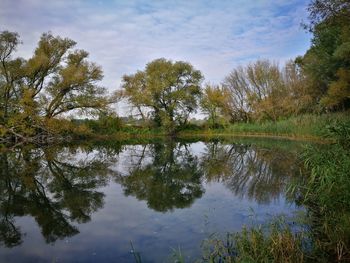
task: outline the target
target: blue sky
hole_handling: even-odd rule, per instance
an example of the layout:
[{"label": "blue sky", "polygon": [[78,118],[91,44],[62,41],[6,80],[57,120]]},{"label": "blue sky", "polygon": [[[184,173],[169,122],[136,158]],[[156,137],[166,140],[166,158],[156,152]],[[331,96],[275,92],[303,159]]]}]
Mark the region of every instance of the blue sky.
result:
[{"label": "blue sky", "polygon": [[20,35],[23,43],[18,50],[18,55],[28,58],[32,53],[41,34],[48,31],[63,37],[68,37],[78,42],[77,47],[87,50],[90,54],[90,59],[103,67],[105,77],[102,84],[112,91],[119,88],[121,75],[133,73],[139,69],[143,69],[146,63],[157,58],[164,57],[168,59],[188,61],[204,73],[206,82],[219,83],[235,66],[246,64],[257,59],[269,58],[281,63],[298,55],[303,55],[310,45],[310,36],[299,25],[307,19],[306,7],[309,1],[295,0],[213,0],[154,1],[148,0],[132,0],[128,1],[116,0],[95,1],[89,0],[0,0],[0,30],[17,31]]}]

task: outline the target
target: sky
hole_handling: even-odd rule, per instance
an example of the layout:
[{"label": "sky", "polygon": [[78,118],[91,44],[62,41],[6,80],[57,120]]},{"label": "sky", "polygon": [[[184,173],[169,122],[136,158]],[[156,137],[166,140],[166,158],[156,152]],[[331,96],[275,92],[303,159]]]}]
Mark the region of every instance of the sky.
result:
[{"label": "sky", "polygon": [[0,0],[0,31],[6,30],[18,32],[23,43],[18,49],[17,55],[26,58],[31,56],[42,33],[50,31],[54,35],[71,38],[77,42],[77,48],[86,50],[90,54],[89,59],[101,66],[104,72],[104,78],[101,84],[111,92],[120,88],[121,77],[125,74],[131,74],[143,69],[148,62],[161,57],[175,61],[181,60],[189,62],[197,69],[201,70],[207,82],[218,85],[232,69],[239,65],[245,65],[258,59],[270,59],[282,64],[287,60],[304,54],[310,45],[310,35],[300,26],[307,18],[306,8],[309,1],[305,0],[159,0],[58,0]]}]

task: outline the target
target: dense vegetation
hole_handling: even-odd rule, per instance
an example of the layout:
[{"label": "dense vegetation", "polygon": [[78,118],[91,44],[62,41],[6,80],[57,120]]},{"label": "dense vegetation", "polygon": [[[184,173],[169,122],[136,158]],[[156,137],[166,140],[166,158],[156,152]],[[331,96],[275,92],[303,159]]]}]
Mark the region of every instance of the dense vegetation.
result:
[{"label": "dense vegetation", "polygon": [[[26,141],[37,142],[53,140],[60,136],[70,134],[112,134],[126,126],[109,107],[110,103],[115,103],[122,99],[126,100],[131,107],[132,116],[143,128],[152,129],[172,134],[193,126],[189,121],[191,114],[200,111],[207,115],[207,123],[203,128],[217,128],[239,123],[252,123],[275,122],[306,114],[321,114],[339,111],[347,111],[350,107],[350,5],[347,0],[316,0],[309,4],[309,23],[304,27],[312,33],[311,47],[305,55],[289,61],[281,67],[276,63],[266,59],[253,62],[245,66],[239,66],[231,71],[219,85],[206,84],[202,89],[203,75],[188,62],[157,59],[147,64],[144,70],[122,77],[121,89],[110,95],[98,83],[103,77],[101,67],[87,60],[88,52],[81,50],[74,50],[75,41],[46,33],[42,35],[32,57],[28,59],[14,57],[14,53],[21,42],[17,33],[5,31],[0,32],[0,129],[2,141]],[[92,115],[96,117],[86,121],[71,121],[72,116],[76,116],[80,113],[87,118]]]},{"label": "dense vegetation", "polygon": [[70,123],[59,121],[60,117],[65,116],[70,112],[92,114],[107,110],[107,105],[112,101],[112,97],[107,97],[105,88],[98,86],[98,82],[103,77],[101,68],[95,64],[87,61],[88,53],[83,50],[74,50],[75,42],[67,38],[55,37],[49,33],[43,34],[31,59],[13,58],[13,54],[20,43],[18,33],[3,31],[0,35],[0,124],[1,141],[22,141],[37,142],[46,141],[51,138],[55,140],[57,136]]}]

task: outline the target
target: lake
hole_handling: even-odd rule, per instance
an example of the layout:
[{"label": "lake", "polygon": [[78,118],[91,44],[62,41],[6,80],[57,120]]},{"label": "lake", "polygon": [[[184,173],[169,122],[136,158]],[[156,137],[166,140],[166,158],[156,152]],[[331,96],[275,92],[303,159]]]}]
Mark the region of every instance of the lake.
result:
[{"label": "lake", "polygon": [[39,148],[30,146],[0,152],[0,262],[135,262],[133,251],[141,254],[142,262],[171,262],[174,249],[180,251],[189,262],[201,257],[201,242],[214,234],[224,236],[226,232],[239,232],[243,225],[261,224],[280,214],[291,216],[302,209],[286,197],[286,190],[290,181],[298,178],[302,167],[298,158],[301,144],[285,141],[231,138],[233,139],[188,140],[176,141],[163,139],[150,142],[106,142],[59,145]]}]

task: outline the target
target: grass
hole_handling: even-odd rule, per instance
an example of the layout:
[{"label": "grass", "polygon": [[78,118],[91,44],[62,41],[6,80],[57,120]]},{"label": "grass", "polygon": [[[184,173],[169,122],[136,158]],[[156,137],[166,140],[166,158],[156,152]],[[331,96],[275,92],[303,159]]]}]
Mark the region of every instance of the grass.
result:
[{"label": "grass", "polygon": [[298,262],[302,263],[307,261],[306,260],[304,251],[309,241],[302,231],[298,232],[293,232],[291,227],[283,220],[276,220],[267,225],[261,225],[251,228],[243,227],[241,232],[232,234],[228,233],[225,239],[209,239],[203,242],[204,251],[202,259],[202,262],[208,262],[212,263],[221,262],[252,263],[257,262],[275,262],[277,263]]},{"label": "grass", "polygon": [[240,136],[241,137],[273,137],[297,140],[306,140],[325,141],[326,127],[335,123],[347,121],[350,123],[350,114],[345,113],[336,113],[317,115],[308,114],[277,121],[278,122],[267,121],[259,123],[239,123],[228,125],[224,127],[216,129],[211,129],[206,126],[199,126],[192,124],[183,127],[172,134],[161,128],[129,126],[121,126],[117,129],[113,131],[109,130],[105,133],[104,129],[90,130],[86,127],[81,127],[77,133],[71,132],[69,133],[74,140],[116,140],[123,141],[133,139],[144,139],[144,140],[163,137],[176,137],[182,139],[194,137],[208,138]]},{"label": "grass", "polygon": [[349,148],[344,148],[345,144],[338,144],[326,147],[309,147],[304,154],[305,162],[307,167],[310,171],[310,175],[305,185],[301,186],[299,190],[302,194],[303,202],[308,209],[309,213],[310,231],[315,241],[315,249],[329,261],[350,261],[350,171],[350,153]]},{"label": "grass", "polygon": [[295,182],[289,189],[289,194],[294,197],[297,202],[306,208],[307,212],[302,220],[304,224],[297,230],[285,222],[277,223],[272,222],[265,228],[261,226],[243,229],[238,233],[228,234],[226,240],[218,239],[209,239],[209,244],[203,253],[203,261],[208,262],[338,262],[350,262],[350,150],[350,120],[341,121],[339,119],[327,124],[324,129],[324,135],[333,139],[336,143],[329,145],[308,145],[301,157],[305,163],[308,172],[305,176],[303,181]]},{"label": "grass", "polygon": [[187,130],[181,131],[180,135],[184,136],[192,134],[201,134],[209,136],[216,135],[233,135],[277,137],[309,139],[317,139],[324,138],[326,133],[325,128],[329,125],[339,122],[350,121],[350,114],[346,113],[334,113],[318,115],[312,114],[307,114],[289,118],[275,122],[271,121],[267,121],[259,123],[238,123],[229,125],[220,129],[210,129],[192,130],[194,131]]}]

